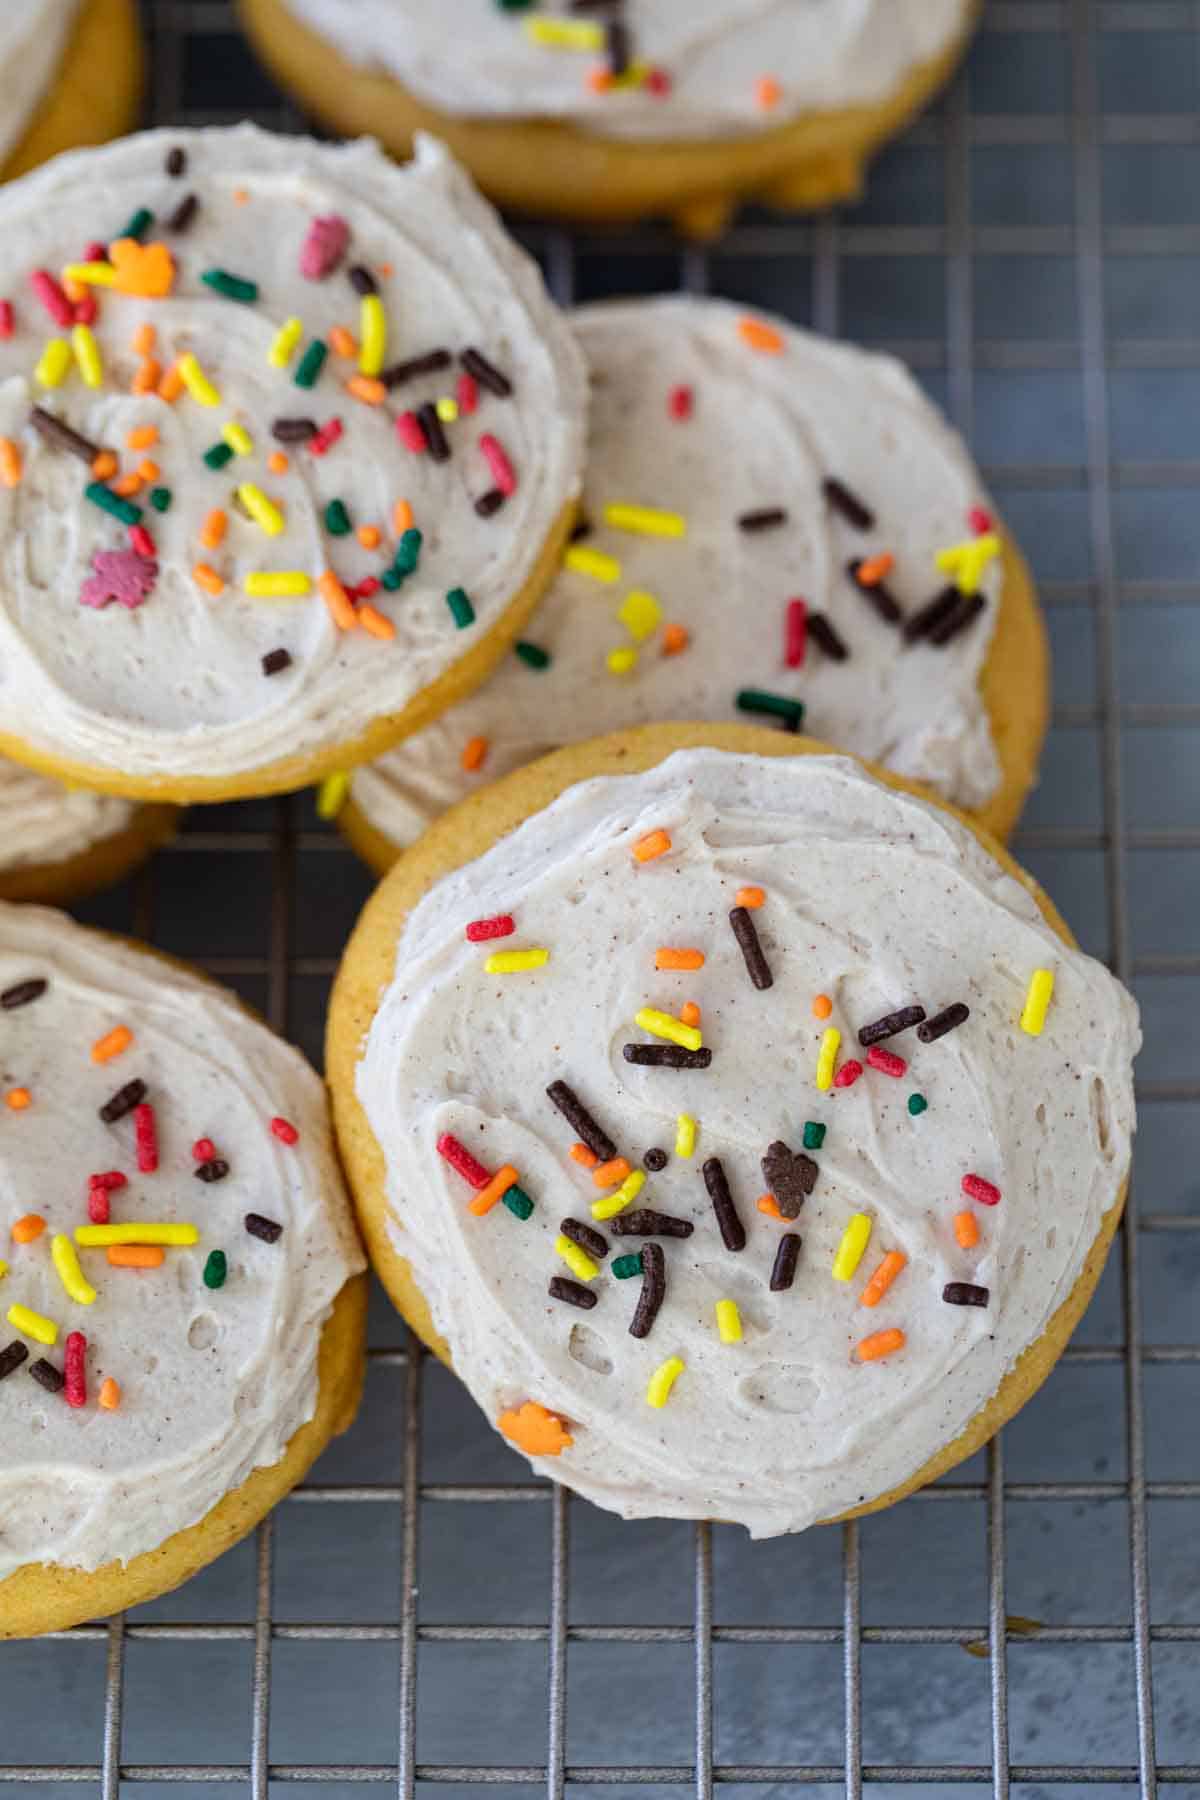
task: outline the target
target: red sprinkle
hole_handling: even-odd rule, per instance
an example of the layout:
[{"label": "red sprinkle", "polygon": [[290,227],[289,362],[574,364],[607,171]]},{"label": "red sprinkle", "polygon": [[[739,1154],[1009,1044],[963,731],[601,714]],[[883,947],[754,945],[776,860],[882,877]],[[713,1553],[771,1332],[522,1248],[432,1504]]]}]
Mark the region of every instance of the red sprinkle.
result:
[{"label": "red sprinkle", "polygon": [[424,430],[415,413],[411,411],[404,411],[397,416],[395,422],[397,435],[406,448],[415,454],[423,452],[428,448]]},{"label": "red sprinkle", "polygon": [[371,599],[381,588],[381,581],[376,576],[368,576],[359,582],[353,591],[354,597],[359,600]]},{"label": "red sprinkle", "polygon": [[299,1135],[297,1128],[284,1118],[277,1116],[270,1120],[270,1130],[275,1137],[287,1145],[293,1145],[298,1141]]},{"label": "red sprinkle", "polygon": [[122,1188],[127,1185],[127,1177],[118,1170],[90,1174],[88,1178],[89,1187],[101,1188],[107,1191],[112,1191]]},{"label": "red sprinkle", "polygon": [[976,535],[983,535],[990,532],[994,529],[994,522],[991,514],[985,509],[979,506],[970,508],[968,515],[968,524],[971,531]]},{"label": "red sprinkle", "polygon": [[785,621],[785,663],[788,668],[801,668],[805,659],[807,630],[807,607],[804,599],[796,598],[787,602]]},{"label": "red sprinkle", "polygon": [[513,495],[517,487],[517,479],[507,455],[499,441],[492,434],[484,434],[479,441],[479,448],[487,462],[496,487],[507,496]]},{"label": "red sprinkle", "polygon": [[963,1176],[961,1184],[962,1190],[966,1195],[982,1204],[993,1206],[999,1203],[1001,1196],[1000,1188],[977,1174],[971,1173]]},{"label": "red sprinkle", "polygon": [[693,408],[693,391],[689,386],[681,385],[671,389],[668,400],[668,410],[671,417],[681,421],[690,418]]},{"label": "red sprinkle", "polygon": [[129,527],[129,537],[131,545],[141,556],[153,561],[157,555],[156,543],[150,533],[144,525],[138,524]]},{"label": "red sprinkle", "polygon": [[834,1086],[840,1088],[848,1088],[854,1085],[863,1073],[863,1065],[855,1059],[851,1058],[841,1065],[834,1077]]},{"label": "red sprinkle", "polygon": [[29,278],[31,287],[46,310],[58,325],[66,327],[75,323],[75,308],[57,281],[47,271],[40,269],[34,271]]},{"label": "red sprinkle", "polygon": [[879,1046],[873,1046],[868,1050],[867,1060],[869,1065],[894,1078],[899,1078],[905,1074],[908,1066],[907,1061],[899,1056]]},{"label": "red sprinkle", "polygon": [[194,1160],[201,1163],[213,1160],[216,1156],[216,1147],[213,1141],[207,1137],[202,1137],[193,1143],[191,1151]]},{"label": "red sprinkle", "polygon": [[444,1133],[437,1140],[436,1146],[439,1153],[471,1185],[477,1189],[487,1186],[491,1178],[489,1173],[471,1154],[462,1143],[450,1134]]},{"label": "red sprinkle", "polygon": [[96,295],[89,291],[73,304],[73,318],[75,323],[87,326],[93,325],[97,320],[99,313],[99,305]]},{"label": "red sprinkle", "polygon": [[64,1351],[65,1398],[68,1405],[74,1408],[85,1407],[87,1397],[86,1390],[85,1360],[88,1341],[83,1333],[74,1330],[66,1336]]},{"label": "red sprinkle", "polygon": [[106,1224],[110,1222],[110,1205],[108,1189],[92,1185],[88,1190],[87,1209],[89,1222],[93,1224]]},{"label": "red sprinkle", "polygon": [[108,259],[107,245],[98,240],[93,240],[85,248],[82,260],[86,262],[102,262]]},{"label": "red sprinkle", "polygon": [[671,84],[671,79],[665,70],[656,67],[650,69],[647,73],[644,84],[647,90],[657,96],[663,96],[670,92]]},{"label": "red sprinkle", "polygon": [[134,1117],[137,1163],[139,1171],[145,1173],[155,1172],[159,1165],[155,1113],[152,1104],[143,1102],[134,1108]]},{"label": "red sprinkle", "polygon": [[465,934],[468,941],[479,942],[510,935],[515,932],[515,922],[512,915],[504,914],[475,920],[466,925]]},{"label": "red sprinkle", "polygon": [[7,339],[13,336],[15,328],[15,315],[12,303],[4,299],[0,304],[0,338]]},{"label": "red sprinkle", "polygon": [[479,390],[477,381],[471,374],[464,372],[459,375],[456,390],[457,403],[461,414],[466,415],[472,414],[477,410],[479,399]]},{"label": "red sprinkle", "polygon": [[344,428],[341,419],[336,417],[331,419],[314,434],[305,447],[314,455],[322,456],[343,436]]}]

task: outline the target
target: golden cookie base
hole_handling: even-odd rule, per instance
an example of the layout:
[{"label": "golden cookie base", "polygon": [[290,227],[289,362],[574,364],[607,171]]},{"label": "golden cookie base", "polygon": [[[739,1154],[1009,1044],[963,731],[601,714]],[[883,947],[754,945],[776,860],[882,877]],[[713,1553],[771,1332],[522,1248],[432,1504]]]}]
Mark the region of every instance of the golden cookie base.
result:
[{"label": "golden cookie base", "polygon": [[165,806],[140,806],[126,829],[101,840],[77,855],[49,863],[25,865],[0,871],[0,901],[19,901],[64,906],[123,879],[173,836],[178,824],[178,810]]},{"label": "golden cookie base", "polygon": [[104,143],[133,129],[138,120],[143,84],[143,52],[135,0],[85,0],[51,89],[47,93],[21,139],[0,167],[0,179],[12,180],[67,150]]}]

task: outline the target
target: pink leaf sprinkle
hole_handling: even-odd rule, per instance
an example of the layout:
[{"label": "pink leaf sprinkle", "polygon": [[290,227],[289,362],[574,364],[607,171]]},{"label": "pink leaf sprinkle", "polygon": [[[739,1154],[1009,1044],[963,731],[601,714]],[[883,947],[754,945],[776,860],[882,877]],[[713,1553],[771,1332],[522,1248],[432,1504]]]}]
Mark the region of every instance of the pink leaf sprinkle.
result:
[{"label": "pink leaf sprinkle", "polygon": [[300,271],[303,277],[310,280],[323,280],[335,270],[345,254],[350,240],[350,226],[341,215],[328,215],[313,219],[301,250]]},{"label": "pink leaf sprinkle", "polygon": [[115,601],[132,610],[142,605],[150,596],[158,579],[159,567],[157,561],[146,558],[133,550],[95,551],[92,561],[94,573],[84,582],[79,595],[80,604],[94,608],[102,608]]}]

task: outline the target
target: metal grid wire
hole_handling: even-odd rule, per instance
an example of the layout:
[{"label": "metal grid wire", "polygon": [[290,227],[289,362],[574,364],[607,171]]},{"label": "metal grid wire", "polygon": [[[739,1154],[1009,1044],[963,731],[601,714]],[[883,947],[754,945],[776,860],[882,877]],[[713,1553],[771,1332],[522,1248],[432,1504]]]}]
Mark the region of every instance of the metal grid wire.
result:
[{"label": "metal grid wire", "polygon": [[[595,1595],[571,1585],[569,1530],[589,1513],[562,1490],[526,1480],[425,1480],[430,1373],[420,1346],[395,1347],[392,1318],[370,1364],[402,1389],[402,1453],[393,1479],[337,1480],[337,1450],[255,1538],[252,1607],[234,1624],[188,1612],[197,1582],[171,1607],[60,1634],[61,1655],[102,1645],[103,1710],[97,1744],[73,1735],[78,1761],[0,1764],[0,1784],[89,1784],[116,1800],[123,1783],[239,1783],[264,1800],[273,1781],[397,1784],[405,1800],[419,1783],[543,1785],[551,1800],[571,1788],[668,1784],[708,1795],[714,1783],[839,1785],[854,1800],[864,1784],[989,1784],[1001,1800],[1015,1784],[1134,1784],[1151,1800],[1159,1782],[1200,1788],[1200,1660],[1172,1691],[1174,1761],[1156,1752],[1154,1662],[1168,1646],[1200,1645],[1196,1583],[1152,1612],[1148,1546],[1151,1503],[1189,1509],[1177,1541],[1200,1525],[1200,1461],[1189,1479],[1147,1479],[1145,1370],[1200,1368],[1200,1331],[1192,1304],[1190,1342],[1167,1343],[1144,1331],[1139,1256],[1151,1241],[1188,1254],[1200,1229],[1200,1198],[1185,1178],[1183,1210],[1143,1211],[1132,1192],[1117,1249],[1120,1315],[1110,1341],[1070,1347],[1063,1369],[1121,1371],[1124,1411],[1105,1427],[1120,1478],[1006,1480],[1004,1441],[902,1510],[943,1509],[947,1541],[972,1516],[986,1520],[985,1612],[934,1624],[937,1566],[928,1572],[929,1609],[913,1623],[874,1624],[862,1556],[872,1524],[840,1528],[840,1616],[818,1624],[720,1622],[712,1527],[664,1528],[690,1531],[690,1600],[672,1623],[582,1623]],[[1200,458],[1115,459],[1111,385],[1122,371],[1169,372],[1185,388],[1200,365],[1200,227],[1194,205],[1182,219],[1108,222],[1105,159],[1114,150],[1194,156],[1200,133],[1194,105],[1137,112],[1102,108],[1107,52],[1132,64],[1153,37],[1200,94],[1200,0],[1103,5],[1085,0],[992,0],[973,68],[900,150],[941,182],[940,216],[906,222],[903,205],[800,222],[747,216],[711,251],[680,246],[662,229],[587,237],[521,226],[564,302],[593,286],[718,288],[737,269],[742,297],[796,312],[824,331],[854,328],[843,300],[860,259],[883,258],[902,289],[904,267],[935,265],[940,289],[911,330],[862,330],[914,362],[970,437],[980,378],[1071,371],[1081,392],[1079,458],[1042,463],[1009,454],[989,463],[988,481],[1017,515],[1023,500],[1078,496],[1087,574],[1040,581],[1053,624],[1090,630],[1095,692],[1055,709],[1056,735],[1089,734],[1099,756],[1091,788],[1017,838],[1026,860],[1084,858],[1105,904],[1094,930],[1118,975],[1134,984],[1200,976],[1200,936],[1136,954],[1130,863],[1135,854],[1200,851],[1196,783],[1178,785],[1179,732],[1200,724],[1194,700],[1122,701],[1124,620],[1167,608],[1166,643],[1186,658],[1200,578],[1168,571],[1122,579],[1119,510],[1126,495],[1158,494],[1194,513]],[[231,980],[316,1053],[324,991],[366,879],[302,799],[192,813],[187,830],[123,898],[93,904],[84,916],[130,925]],[[1121,1647],[1133,1691],[1126,1761],[1010,1762],[1010,1659],[1040,1657],[1048,1646]],[[929,1756],[941,1733],[915,1742],[917,1761],[865,1759],[864,1655],[878,1646],[986,1650],[988,1753],[973,1761]],[[419,1760],[418,1697],[419,1661],[450,1645],[542,1648],[547,1702],[544,1748],[532,1761],[513,1761],[503,1704],[482,1718],[490,1756],[469,1762]],[[1115,1618],[1029,1624],[1009,1617],[1007,1540],[1025,1508],[1124,1511],[1128,1605]],[[789,1656],[841,1650],[832,1709],[843,1714],[842,1758],[719,1760],[713,1659],[729,1646],[769,1648],[771,1680],[788,1680]],[[251,69],[225,0],[143,0],[153,59],[152,117],[156,122],[219,123],[248,111],[268,124],[296,130],[301,119]],[[394,1753],[382,1761],[272,1761],[272,1707],[284,1645],[323,1645],[321,1683],[336,1700],[356,1682],[349,1645],[395,1647]],[[419,1599],[420,1532],[432,1509],[449,1509],[463,1542],[493,1529],[497,1509],[516,1503],[549,1599],[544,1618],[522,1623],[436,1623]],[[663,1694],[663,1707],[695,1710],[691,1750],[673,1761],[629,1757],[618,1712],[601,1762],[569,1759],[567,1662],[590,1645],[692,1655]],[[123,1751],[134,1717],[128,1665],[140,1646],[205,1645],[249,1676],[248,1737],[216,1718],[201,1747],[224,1760],[129,1761]],[[368,1514],[385,1509],[399,1539],[394,1603],[378,1622],[294,1623],[278,1616],[279,1537],[298,1506],[330,1519],[326,1554],[335,1557]],[[977,324],[983,279],[1019,281],[1030,256],[1066,265],[1072,316],[1062,335],[986,335]],[[1045,150],[1068,175],[1062,224],[1017,203],[1011,224],[973,220],[973,178],[980,152],[1010,158],[1013,189],[1030,179],[1025,153]],[[1129,258],[1161,259],[1162,279],[1191,297],[1189,330],[1111,334],[1105,279]],[[1062,73],[1061,101],[1032,112],[1011,95],[993,111],[970,102],[979,64],[1003,71],[1009,50],[1036,41],[1035,63]],[[1200,1121],[1200,1080],[1175,1077],[1160,1051],[1138,1092],[1175,1145]],[[1144,825],[1130,802],[1128,736],[1151,730],[1163,797]],[[0,1660],[0,1755],[21,1753],[12,1672],[43,1649],[22,1644]],[[250,950],[232,927],[229,895],[266,913],[265,937]],[[810,1741],[803,1732],[765,1731],[752,1750]],[[491,1440],[472,1415],[468,1453]],[[184,929],[178,895],[187,888],[195,905]],[[1174,1018],[1153,1009],[1150,1041]],[[800,268],[808,293],[780,290]],[[396,1433],[394,1406],[371,1427]],[[819,1554],[836,1557],[838,1538],[825,1533]],[[1087,1663],[1077,1701],[1087,1714]]]}]

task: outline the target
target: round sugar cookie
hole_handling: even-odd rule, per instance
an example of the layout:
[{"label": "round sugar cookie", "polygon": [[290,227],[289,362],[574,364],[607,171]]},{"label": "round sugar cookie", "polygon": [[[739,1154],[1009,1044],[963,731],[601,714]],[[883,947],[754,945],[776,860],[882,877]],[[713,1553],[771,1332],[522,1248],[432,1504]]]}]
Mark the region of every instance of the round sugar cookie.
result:
[{"label": "round sugar cookie", "polygon": [[516,773],[435,823],[370,899],[342,964],[331,1013],[328,1061],[339,1141],[375,1265],[403,1313],[460,1374],[490,1420],[546,1474],[625,1516],[720,1517],[763,1537],[893,1502],[968,1456],[1031,1395],[1052,1368],[1096,1283],[1123,1204],[1134,1118],[1131,1061],[1140,1040],[1135,1004],[1100,964],[1081,954],[1049,901],[993,839],[885,771],[750,727],[653,727],[570,748]]},{"label": "round sugar cookie", "polygon": [[173,834],[177,815],[172,807],[141,805],[84,789],[71,788],[0,758],[0,900],[64,904],[119,881]]},{"label": "round sugar cookie", "polygon": [[131,129],[136,121],[142,89],[143,60],[136,0],[6,0],[0,19],[0,179],[14,179],[66,150],[106,142]]}]

